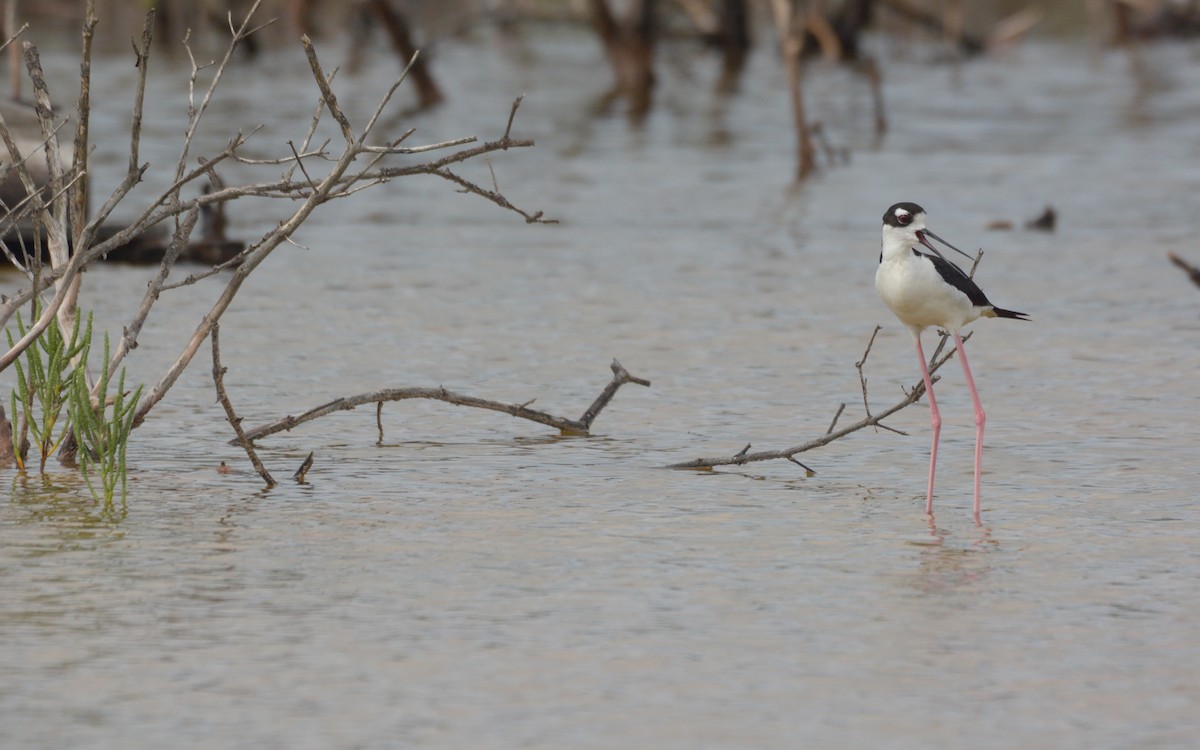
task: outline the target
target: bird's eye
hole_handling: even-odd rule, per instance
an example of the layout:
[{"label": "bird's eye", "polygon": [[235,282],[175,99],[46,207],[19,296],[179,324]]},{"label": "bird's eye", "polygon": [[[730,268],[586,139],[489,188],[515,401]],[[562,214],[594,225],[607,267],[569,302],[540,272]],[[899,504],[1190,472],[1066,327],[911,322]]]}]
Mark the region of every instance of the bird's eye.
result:
[{"label": "bird's eye", "polygon": [[898,211],[896,214],[896,218],[898,223],[903,226],[909,225],[912,221],[912,216],[909,212]]}]

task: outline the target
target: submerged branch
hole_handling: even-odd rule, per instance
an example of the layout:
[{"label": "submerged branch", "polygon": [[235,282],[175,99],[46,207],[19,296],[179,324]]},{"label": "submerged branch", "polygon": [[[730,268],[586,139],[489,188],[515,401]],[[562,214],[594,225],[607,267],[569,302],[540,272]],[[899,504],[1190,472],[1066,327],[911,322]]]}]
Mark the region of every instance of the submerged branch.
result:
[{"label": "submerged branch", "polygon": [[379,420],[383,402],[413,399],[427,399],[441,401],[455,405],[485,409],[500,412],[558,429],[565,435],[587,436],[595,419],[611,400],[622,384],[631,383],[649,387],[651,381],[631,375],[615,358],[611,365],[613,377],[601,393],[579,419],[571,419],[528,408],[529,403],[513,404],[489,400],[450,391],[443,387],[431,388],[392,388],[338,399],[316,407],[297,416],[288,416],[245,432],[245,439],[252,441],[283,431],[288,431],[302,424],[338,411],[352,410],[358,406],[373,403],[377,403],[377,421],[382,443],[382,426]]}]

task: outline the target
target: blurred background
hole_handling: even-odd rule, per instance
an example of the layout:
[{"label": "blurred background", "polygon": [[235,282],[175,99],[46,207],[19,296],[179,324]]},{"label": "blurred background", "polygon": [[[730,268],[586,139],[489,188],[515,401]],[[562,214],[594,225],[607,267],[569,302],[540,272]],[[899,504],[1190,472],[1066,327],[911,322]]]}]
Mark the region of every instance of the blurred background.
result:
[{"label": "blurred background", "polygon": [[[625,386],[583,439],[481,410],[408,402],[369,408],[329,416],[261,442],[260,457],[280,479],[316,452],[306,479],[265,490],[230,437],[205,350],[130,440],[128,504],[97,507],[76,472],[53,465],[44,476],[0,475],[10,498],[0,503],[0,728],[11,747],[517,748],[1186,748],[1199,736],[1200,488],[1196,475],[1200,291],[1167,255],[1200,262],[1200,65],[1195,2],[810,1],[266,2],[256,19],[277,19],[234,53],[190,156],[219,153],[234,132],[253,133],[244,156],[284,159],[308,131],[319,98],[298,38],[309,32],[350,121],[360,128],[417,47],[423,61],[383,113],[380,141],[415,129],[408,145],[503,134],[514,99],[524,94],[511,134],[537,143],[452,168],[559,223],[539,226],[431,175],[398,179],[325,206],[253,273],[221,321],[225,385],[249,427],[379,387],[434,386],[578,417],[608,380],[612,357],[653,386]],[[922,402],[887,420],[897,432],[865,430],[800,457],[816,476],[782,460],[716,472],[664,471],[666,463],[796,445],[865,414],[856,365],[877,324],[882,326],[864,368],[871,410],[893,405],[919,377],[910,339],[873,290],[883,211],[900,200],[924,205],[931,229],[962,249],[985,251],[975,278],[997,304],[1030,314],[1032,322],[979,320],[967,345],[987,419],[982,529],[970,521],[974,429],[970,396],[953,361],[936,387],[944,421],[934,519],[923,516],[930,419]],[[145,182],[112,216],[126,222],[171,183],[189,108],[188,28],[201,93],[228,41],[226,3],[160,3],[142,139]],[[92,86],[93,206],[125,176],[143,2],[100,2]],[[128,361],[129,382],[155,383],[222,291],[228,272],[164,293]],[[80,2],[9,3],[39,49],[58,112],[71,117],[79,80]],[[80,303],[114,337],[131,321],[156,267],[108,261],[85,274]],[[291,201],[245,199],[227,207],[227,237],[251,243],[295,209]],[[220,174],[228,184],[274,179],[283,168],[230,163]],[[172,281],[211,267],[197,262],[176,266]],[[5,271],[4,291],[26,282]],[[341,135],[323,122],[317,141]]]}]

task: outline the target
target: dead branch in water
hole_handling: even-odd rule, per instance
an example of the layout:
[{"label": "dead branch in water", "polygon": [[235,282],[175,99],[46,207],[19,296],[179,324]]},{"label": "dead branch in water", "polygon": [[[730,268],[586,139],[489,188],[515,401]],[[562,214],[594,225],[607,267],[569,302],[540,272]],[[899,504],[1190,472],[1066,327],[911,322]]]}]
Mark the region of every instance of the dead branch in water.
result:
[{"label": "dead branch in water", "polygon": [[[372,145],[381,114],[413,65],[413,60],[381,98],[367,122],[356,130],[342,109],[310,39],[301,39],[317,91],[317,106],[309,131],[298,148],[290,141],[285,153],[275,158],[253,159],[242,156],[243,147],[259,130],[235,134],[219,154],[198,158],[189,155],[201,121],[207,114],[216,88],[230,68],[234,50],[253,33],[251,19],[262,1],[258,0],[239,24],[229,17],[230,39],[223,58],[209,65],[198,64],[185,44],[192,68],[187,86],[188,118],[170,186],[150,201],[122,231],[101,235],[100,231],[116,206],[140,183],[149,165],[140,161],[141,127],[154,15],[147,14],[141,40],[133,45],[138,78],[134,95],[128,170],[123,180],[89,217],[80,215],[86,174],[78,156],[87,153],[87,116],[79,115],[74,151],[78,163],[58,167],[57,129],[61,127],[50,107],[35,49],[26,44],[26,61],[38,100],[37,115],[51,164],[51,188],[48,200],[34,183],[0,118],[0,136],[9,142],[12,162],[30,197],[28,209],[51,234],[52,266],[25,269],[26,287],[0,298],[0,327],[36,296],[44,296],[40,316],[31,321],[27,334],[6,352],[0,352],[0,372],[10,366],[56,319],[73,314],[74,297],[81,275],[89,264],[162,222],[175,224],[170,251],[187,244],[199,214],[244,197],[281,198],[291,213],[229,262],[214,266],[212,271],[167,283],[177,252],[168,252],[106,366],[113,373],[132,350],[151,310],[163,294],[236,267],[178,355],[139,403],[133,424],[137,428],[185,370],[249,276],[280,245],[287,242],[314,210],[325,204],[397,178],[420,174],[434,175],[523,217],[528,223],[551,223],[539,212],[524,212],[496,189],[486,189],[452,171],[458,164],[499,151],[534,146],[533,141],[512,138],[513,121],[521,99],[515,100],[500,139],[478,143],[474,136],[412,147],[400,145],[413,131],[389,139],[384,146]],[[285,170],[273,179],[226,186],[214,179],[215,169],[227,160],[252,168]],[[344,146],[326,151],[330,142],[311,144],[325,113],[337,124]],[[380,163],[391,155],[421,155],[438,149],[446,155],[399,167]],[[89,80],[90,64],[84,60],[79,107],[90,107]],[[188,198],[183,191],[213,181],[213,188]],[[69,256],[65,251],[67,225],[76,241]],[[90,2],[84,42],[89,39],[94,20]],[[201,69],[211,81],[205,90],[196,87]]]},{"label": "dead branch in water", "polygon": [[565,435],[587,436],[595,419],[608,404],[622,385],[632,383],[648,387],[651,381],[631,375],[615,358],[611,365],[613,377],[601,393],[578,419],[571,419],[528,408],[531,401],[520,404],[509,404],[456,393],[443,388],[401,388],[387,389],[338,399],[316,407],[298,416],[288,416],[245,432],[246,440],[253,441],[280,432],[289,430],[304,423],[338,411],[351,410],[361,405],[377,403],[377,420],[380,444],[384,438],[380,418],[383,402],[413,399],[427,399],[441,401],[455,405],[485,409],[500,412],[558,429]]},{"label": "dead branch in water", "polygon": [[241,445],[246,452],[254,468],[266,483],[268,488],[273,487],[276,483],[272,476],[262,463],[252,445],[241,426],[242,418],[238,417],[224,387],[223,378],[228,369],[221,365],[219,345],[219,325],[214,324],[211,333],[211,343],[213,364],[212,375],[217,396],[225,411],[229,422],[236,434],[235,443]]},{"label": "dead branch in water", "polygon": [[[859,377],[863,400],[865,417],[859,421],[835,432],[834,428],[846,407],[844,402],[840,404],[825,434],[820,437],[784,450],[749,453],[750,443],[738,453],[729,457],[695,459],[691,461],[669,465],[665,468],[706,470],[723,465],[738,465],[759,461],[785,459],[801,466],[811,475],[816,472],[793,458],[798,454],[821,447],[867,427],[882,428],[904,436],[908,434],[884,424],[882,420],[917,402],[926,390],[922,379],[906,392],[905,398],[881,412],[873,414],[870,410],[866,377],[863,370],[878,333],[882,327],[877,325],[870,336],[862,356],[855,364]],[[943,351],[950,339],[949,334],[941,331],[938,344],[930,357],[928,368],[932,382],[937,382],[936,371],[953,357],[957,350],[952,348],[943,355]],[[975,256],[973,263],[967,275],[972,278],[985,252],[981,248]],[[970,340],[971,334],[963,335],[963,341]]]},{"label": "dead branch in water", "polygon": [[1192,282],[1200,287],[1200,268],[1190,263],[1173,252],[1168,252],[1168,256],[1172,263],[1187,273]]},{"label": "dead branch in water", "polygon": [[[881,421],[917,402],[925,391],[923,381],[918,381],[906,394],[903,399],[882,411],[872,415],[868,407],[866,417],[839,430],[832,430],[845,407],[844,403],[840,405],[829,430],[822,436],[784,450],[749,452],[749,445],[733,456],[710,458],[700,458],[670,465],[665,468],[707,470],[718,466],[737,465],[760,461],[785,459],[798,464],[811,474],[813,470],[796,460],[796,455],[821,447],[867,427],[876,426],[898,432]],[[943,334],[941,342],[931,358],[929,369],[932,381],[936,382],[939,378],[933,377],[937,370],[954,356],[956,349],[951,349],[944,354],[941,353],[948,336]],[[878,331],[878,327],[872,334],[860,362],[865,363]],[[864,377],[862,384],[865,404],[866,400],[866,382]]]}]

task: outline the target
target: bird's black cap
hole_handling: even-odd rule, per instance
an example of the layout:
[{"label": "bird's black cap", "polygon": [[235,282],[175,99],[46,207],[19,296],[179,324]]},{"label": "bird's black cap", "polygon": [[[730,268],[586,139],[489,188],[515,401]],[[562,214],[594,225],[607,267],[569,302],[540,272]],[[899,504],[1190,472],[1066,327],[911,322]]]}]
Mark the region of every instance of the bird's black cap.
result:
[{"label": "bird's black cap", "polygon": [[915,215],[925,213],[925,210],[917,204],[910,202],[904,202],[895,204],[888,209],[883,216],[883,223],[893,227],[900,227],[907,226]]}]

